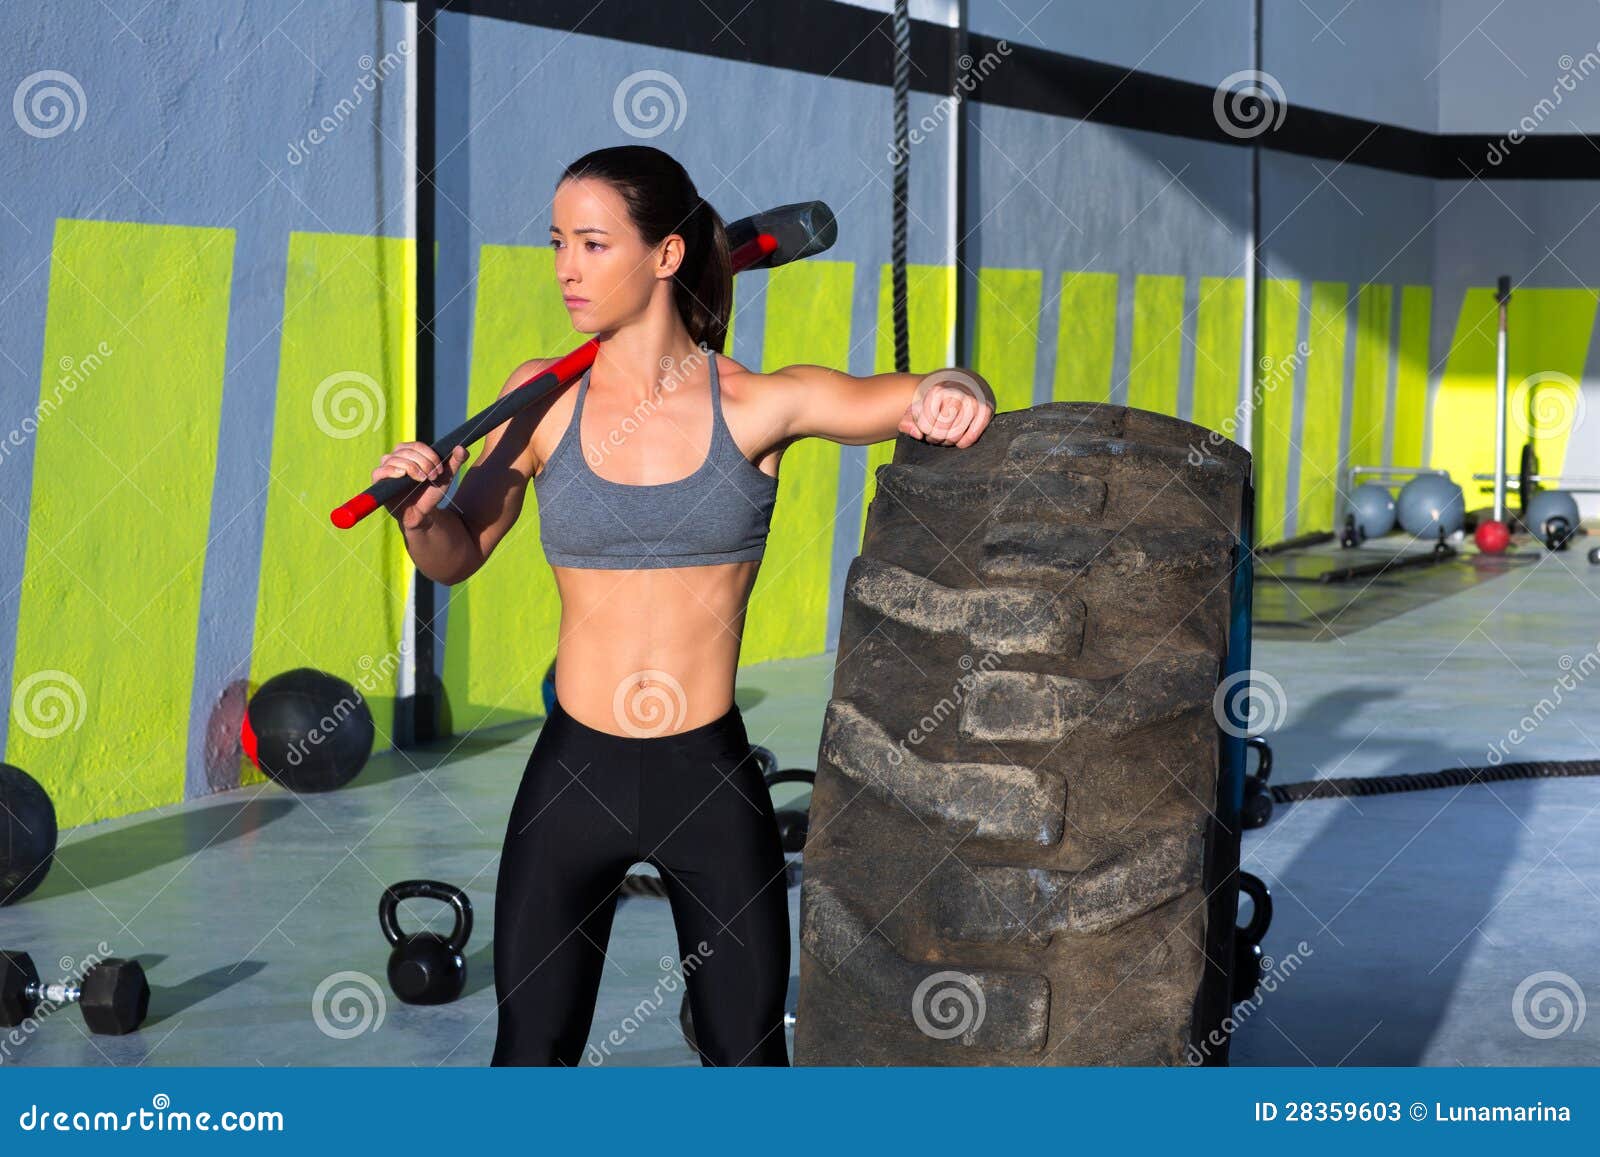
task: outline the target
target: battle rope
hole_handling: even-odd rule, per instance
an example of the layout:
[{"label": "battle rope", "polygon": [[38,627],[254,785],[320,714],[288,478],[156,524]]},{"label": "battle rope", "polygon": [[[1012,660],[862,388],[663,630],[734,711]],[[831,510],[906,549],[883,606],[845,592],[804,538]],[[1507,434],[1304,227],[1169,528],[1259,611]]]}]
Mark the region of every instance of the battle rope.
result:
[{"label": "battle rope", "polygon": [[893,13],[893,26],[895,49],[893,81],[894,150],[891,262],[892,266],[893,322],[896,373],[910,372],[907,273],[907,225],[909,186],[908,98],[909,94],[910,40],[908,0],[896,0]]},{"label": "battle rope", "polygon": [[1533,778],[1550,778],[1600,775],[1600,760],[1517,762],[1488,767],[1452,768],[1432,772],[1364,777],[1329,778],[1274,785],[1269,789],[1272,800],[1277,804],[1313,799],[1365,796]]}]

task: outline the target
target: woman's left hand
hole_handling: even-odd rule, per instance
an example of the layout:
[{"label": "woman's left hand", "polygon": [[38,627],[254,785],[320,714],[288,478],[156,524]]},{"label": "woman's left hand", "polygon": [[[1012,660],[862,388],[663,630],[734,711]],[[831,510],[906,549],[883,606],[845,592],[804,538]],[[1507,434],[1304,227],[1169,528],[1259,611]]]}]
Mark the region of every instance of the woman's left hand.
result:
[{"label": "woman's left hand", "polygon": [[975,377],[957,370],[948,370],[929,375],[920,382],[898,426],[899,432],[935,445],[952,445],[962,448],[972,445],[988,425],[994,413],[994,405]]}]

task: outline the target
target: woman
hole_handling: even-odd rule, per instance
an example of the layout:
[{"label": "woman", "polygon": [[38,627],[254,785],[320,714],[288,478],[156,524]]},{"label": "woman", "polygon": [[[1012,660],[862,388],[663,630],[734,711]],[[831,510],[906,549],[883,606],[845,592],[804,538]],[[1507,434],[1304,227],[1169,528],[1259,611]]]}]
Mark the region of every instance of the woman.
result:
[{"label": "woman", "polygon": [[[782,1021],[791,956],[785,866],[770,798],[733,696],[745,609],[764,551],[784,448],[806,435],[862,446],[903,434],[963,448],[976,440],[993,414],[992,395],[975,374],[883,374],[861,379],[809,364],[757,375],[722,355],[732,298],[730,255],[722,222],[675,160],[655,147],[625,146],[592,151],[565,169],[553,197],[551,235],[556,275],[575,328],[599,335],[599,351],[575,390],[562,388],[494,430],[449,505],[439,504],[469,452],[458,445],[443,462],[422,442],[405,443],[383,458],[372,478],[409,476],[422,484],[390,506],[418,570],[438,583],[457,584],[478,570],[515,522],[533,480],[544,548],[561,600],[555,702],[530,754],[509,818],[496,890],[494,958],[499,1024],[492,1064],[578,1064],[590,1028],[620,881],[635,861],[658,868],[670,903],[703,1065],[788,1065]],[[512,371],[501,394],[536,376],[557,359],[534,359]]]}]

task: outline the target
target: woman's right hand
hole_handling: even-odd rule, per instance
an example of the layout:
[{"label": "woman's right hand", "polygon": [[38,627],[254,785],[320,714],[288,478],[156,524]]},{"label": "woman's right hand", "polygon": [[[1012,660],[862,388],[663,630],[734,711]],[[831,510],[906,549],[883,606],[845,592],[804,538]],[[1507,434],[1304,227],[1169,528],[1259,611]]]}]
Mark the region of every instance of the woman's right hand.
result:
[{"label": "woman's right hand", "polygon": [[442,461],[428,444],[416,440],[400,444],[382,459],[372,475],[373,482],[392,477],[409,477],[422,485],[411,486],[399,496],[383,503],[404,529],[411,529],[421,524],[442,500],[457,472],[471,454],[464,446],[456,445],[447,461]]}]

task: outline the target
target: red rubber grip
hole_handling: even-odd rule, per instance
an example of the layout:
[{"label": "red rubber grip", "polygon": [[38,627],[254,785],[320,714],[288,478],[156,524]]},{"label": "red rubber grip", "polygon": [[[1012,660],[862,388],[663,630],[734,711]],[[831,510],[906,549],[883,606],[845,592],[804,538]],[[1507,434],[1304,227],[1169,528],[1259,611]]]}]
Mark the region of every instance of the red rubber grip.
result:
[{"label": "red rubber grip", "polygon": [[362,492],[331,512],[331,521],[338,529],[349,529],[377,508],[379,502],[372,496]]}]

